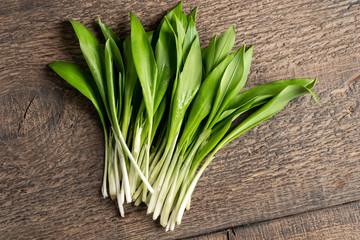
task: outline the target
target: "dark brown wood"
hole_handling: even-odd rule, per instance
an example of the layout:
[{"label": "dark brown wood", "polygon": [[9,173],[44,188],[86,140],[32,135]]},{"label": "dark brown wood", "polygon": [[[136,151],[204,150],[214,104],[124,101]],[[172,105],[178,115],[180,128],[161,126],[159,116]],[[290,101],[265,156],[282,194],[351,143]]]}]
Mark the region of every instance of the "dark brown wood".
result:
[{"label": "dark brown wood", "polygon": [[247,87],[282,79],[298,77],[319,77],[319,82],[315,89],[322,104],[321,108],[308,96],[297,99],[276,116],[245,134],[224,148],[205,172],[193,194],[191,210],[186,212],[181,225],[172,232],[166,234],[158,223],[146,215],[146,208],[126,205],[126,218],[120,218],[115,203],[108,199],[102,199],[100,192],[103,163],[103,137],[100,122],[90,102],[53,73],[46,65],[55,60],[66,60],[84,65],[77,41],[69,24],[61,21],[65,19],[79,20],[100,36],[96,23],[97,16],[122,36],[129,33],[128,11],[133,11],[149,29],[153,29],[167,10],[175,6],[178,1],[57,1],[15,1],[5,0],[0,3],[0,228],[1,238],[117,238],[140,239],[189,237],[268,220],[360,200],[360,111],[359,79],[345,83],[360,72],[360,48],[359,3],[355,1],[249,1],[185,1],[184,6],[187,11],[199,5],[197,26],[202,44],[206,44],[213,34],[221,32],[233,24],[237,25],[237,48],[244,42],[254,46],[254,59]]},{"label": "dark brown wood", "polygon": [[300,240],[305,239],[319,240],[328,239],[358,239],[360,235],[360,202],[356,202],[325,209],[319,210],[268,221],[248,226],[244,226],[226,230],[204,236],[192,238],[194,240],[227,240],[240,239],[245,240],[288,239]]}]

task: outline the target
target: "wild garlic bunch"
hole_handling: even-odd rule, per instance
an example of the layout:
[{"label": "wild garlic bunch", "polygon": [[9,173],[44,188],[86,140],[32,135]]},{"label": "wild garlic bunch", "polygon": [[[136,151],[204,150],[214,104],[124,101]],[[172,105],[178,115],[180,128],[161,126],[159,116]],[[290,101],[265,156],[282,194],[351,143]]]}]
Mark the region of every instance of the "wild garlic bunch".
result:
[{"label": "wild garlic bunch", "polygon": [[[91,74],[74,64],[65,62],[54,62],[49,65],[54,71],[93,102],[103,126],[105,139],[105,162],[102,194],[117,200],[121,216],[125,216],[123,204],[133,202],[138,205],[143,201],[148,207],[147,213],[153,213],[154,220],[160,216],[160,224],[168,229],[173,230],[176,224],[180,224],[184,211],[190,208],[191,196],[201,175],[214,158],[215,153],[227,144],[248,130],[282,110],[292,99],[310,93],[317,100],[316,95],[311,91],[317,79],[294,79],[269,83],[241,92],[246,82],[251,62],[253,47],[246,49],[245,45],[231,53],[235,40],[235,29],[233,25],[218,37],[214,36],[207,47],[201,49],[195,25],[197,7],[187,16],[183,10],[181,1],[178,6],[164,16],[157,30],[146,32],[134,14],[130,13],[131,35],[122,40],[99,19],[99,25],[106,41],[104,50],[89,29],[75,21],[70,21],[78,38],[81,50]],[[242,121],[234,127],[229,128],[241,114],[245,114]]]}]

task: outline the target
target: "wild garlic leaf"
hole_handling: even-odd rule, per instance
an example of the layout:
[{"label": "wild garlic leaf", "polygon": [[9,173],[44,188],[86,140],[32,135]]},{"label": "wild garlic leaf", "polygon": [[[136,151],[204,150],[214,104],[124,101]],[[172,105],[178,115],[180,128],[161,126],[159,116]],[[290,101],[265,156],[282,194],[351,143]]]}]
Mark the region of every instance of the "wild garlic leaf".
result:
[{"label": "wild garlic leaf", "polygon": [[105,128],[106,127],[105,120],[106,113],[102,106],[101,98],[95,83],[91,76],[78,65],[66,62],[57,61],[50,64],[49,63],[49,67],[53,69],[57,74],[80,92],[91,101],[98,112],[98,113]]},{"label": "wild garlic leaf", "polygon": [[215,53],[214,63],[213,67],[219,64],[230,52],[234,45],[235,41],[235,25],[232,25],[232,26],[220,35],[216,42]]},{"label": "wild garlic leaf", "polygon": [[137,113],[137,106],[139,105],[136,103],[141,101],[139,96],[141,96],[141,88],[138,79],[133,59],[131,47],[131,40],[129,35],[123,42],[124,63],[125,73],[126,73],[123,77],[123,98],[122,127],[122,131],[126,139],[128,131],[130,122],[130,118],[133,113]]},{"label": "wild garlic leaf", "polygon": [[169,22],[165,16],[165,18],[159,32],[158,39],[155,50],[155,54],[158,71],[158,80],[154,104],[154,108],[155,112],[161,102],[171,82],[175,76],[177,65],[176,39],[173,31]]},{"label": "wild garlic leaf", "polygon": [[217,35],[215,35],[211,40],[208,46],[202,50],[202,55],[203,63],[205,71],[205,76],[208,76],[213,69],[215,57],[216,41]]},{"label": "wild garlic leaf", "polygon": [[192,43],[198,34],[196,29],[195,27],[195,23],[192,17],[190,17],[188,22],[188,26],[186,31],[182,48],[183,50],[183,54],[182,58],[185,59],[186,59],[190,49]]},{"label": "wild garlic leaf", "polygon": [[252,107],[255,107],[263,104],[270,100],[274,95],[260,95],[258,96],[254,96],[250,99],[244,104],[243,104],[237,108],[223,111],[219,117],[217,118],[216,123],[217,123],[231,116],[230,118],[233,119],[234,117],[232,116],[238,116],[239,109],[242,109],[243,106],[249,104],[251,104]]},{"label": "wild garlic leaf", "polygon": [[227,102],[232,95],[234,91],[237,91],[237,86],[241,87],[245,84],[246,78],[242,82],[242,76],[244,72],[244,61],[245,45],[239,50],[237,51],[235,56],[226,68],[220,82],[215,98],[210,115],[209,115],[205,129],[209,126],[211,122],[215,122],[214,117],[218,112],[222,111],[222,106],[226,106]]},{"label": "wild garlic leaf", "polygon": [[263,106],[248,117],[243,121],[225,137],[219,145],[219,149],[246,131],[250,129],[260,123],[271,117],[283,109],[291,100],[295,98],[303,95],[307,93],[311,93],[311,91],[305,87],[300,85],[288,85],[279,93]]},{"label": "wild garlic leaf", "polygon": [[217,126],[211,131],[211,135],[207,141],[205,143],[198,151],[195,156],[193,162],[193,167],[197,167],[202,161],[216,146],[221,140],[229,129],[231,125],[231,122],[223,122]]},{"label": "wild garlic leaf", "polygon": [[176,38],[177,44],[176,43],[177,51],[177,65],[179,70],[181,71],[180,66],[181,68],[181,65],[185,59],[183,59],[183,44],[186,32],[183,26],[175,14],[174,17],[175,26],[173,26],[174,30],[176,34]]},{"label": "wild garlic leaf", "polygon": [[163,98],[154,115],[154,119],[152,135],[151,138],[152,138],[151,142],[152,141],[156,133],[158,127],[160,123],[163,118],[166,108],[168,100],[167,97],[163,97]]},{"label": "wild garlic leaf", "polygon": [[198,9],[199,8],[197,5],[197,7],[193,9],[193,11],[189,14],[187,18],[188,21],[188,23],[191,17],[195,23],[196,22],[196,18]]},{"label": "wild garlic leaf", "polygon": [[242,55],[238,65],[236,71],[229,82],[222,81],[219,89],[226,89],[220,95],[220,91],[216,98],[215,103],[217,100],[221,102],[216,111],[216,115],[215,115],[213,120],[211,126],[218,122],[219,117],[232,99],[240,92],[246,83],[248,74],[250,69],[252,54],[253,47],[250,47],[245,53],[245,44],[240,50]]},{"label": "wild garlic leaf", "polygon": [[[172,25],[173,24],[176,23],[173,21],[174,19],[175,16],[181,24],[184,29],[186,29],[188,24],[187,22],[187,18],[185,13],[182,9],[182,2],[179,3],[179,4],[166,15]],[[172,26],[175,28],[175,25]]]},{"label": "wild garlic leaf", "polygon": [[102,99],[106,104],[105,81],[104,52],[99,43],[93,34],[93,33],[80,23],[75,21],[70,20],[69,22],[71,23],[79,41],[81,50],[84,57],[90,70],[100,93]]},{"label": "wild garlic leaf", "polygon": [[114,76],[113,57],[110,43],[111,39],[106,40],[105,49],[105,62],[106,76],[107,96],[108,105],[110,110],[110,114],[109,119],[111,120],[112,124],[113,125],[118,124],[117,114],[117,110],[115,96]]},{"label": "wild garlic leaf", "polygon": [[191,47],[187,58],[185,62],[183,70],[180,74],[177,83],[174,87],[175,89],[171,107],[171,122],[168,142],[172,143],[172,141],[179,132],[186,111],[188,107],[198,90],[200,86],[202,77],[201,60],[201,52],[200,45],[198,37],[196,37],[193,42]]},{"label": "wild garlic leaf", "polygon": [[130,13],[131,25],[131,46],[134,62],[136,69],[141,85],[148,116],[150,119],[153,117],[154,109],[154,102],[156,86],[158,71],[153,51],[151,46],[148,40],[148,36],[145,31],[140,22],[134,14]]},{"label": "wild garlic leaf", "polygon": [[205,79],[202,83],[200,88],[190,108],[190,111],[187,119],[185,125],[183,132],[179,141],[179,145],[181,148],[186,141],[195,131],[199,126],[201,122],[210,112],[212,108],[217,88],[218,88],[221,78],[226,68],[235,56],[237,52],[230,55],[213,70]]},{"label": "wild garlic leaf", "polygon": [[98,19],[98,23],[100,27],[104,37],[106,41],[110,38],[115,42],[118,47],[122,46],[121,45],[121,42],[118,36],[107,26],[101,21],[100,16]]},{"label": "wild garlic leaf", "polygon": [[195,162],[198,162],[194,164],[199,164],[204,157],[211,152],[222,139],[230,128],[230,127],[234,120],[240,116],[240,115],[257,106],[259,106],[253,102],[249,102],[243,106],[231,115],[221,121],[219,121],[216,125],[212,127],[211,131],[211,135],[209,139],[199,151],[196,158]]},{"label": "wild garlic leaf", "polygon": [[125,75],[125,70],[121,53],[119,48],[118,47],[118,46],[112,38],[109,38],[108,40],[110,44],[112,53],[116,67],[121,74],[124,75]]},{"label": "wild garlic leaf", "polygon": [[204,49],[203,54],[204,63],[205,67],[205,72],[207,76],[220,62],[222,62],[225,58],[230,52],[235,42],[235,26],[233,25],[228,29],[220,35],[218,39],[216,39],[217,35],[214,36],[211,40],[207,48]]},{"label": "wild garlic leaf", "polygon": [[291,79],[289,80],[285,80],[268,83],[252,88],[241,93],[237,95],[231,100],[226,108],[226,110],[236,109],[240,107],[251,99],[255,96],[265,95],[268,96],[274,96],[278,94],[286,87],[290,85],[299,85],[305,87],[309,89],[312,89],[316,83],[316,79]]}]

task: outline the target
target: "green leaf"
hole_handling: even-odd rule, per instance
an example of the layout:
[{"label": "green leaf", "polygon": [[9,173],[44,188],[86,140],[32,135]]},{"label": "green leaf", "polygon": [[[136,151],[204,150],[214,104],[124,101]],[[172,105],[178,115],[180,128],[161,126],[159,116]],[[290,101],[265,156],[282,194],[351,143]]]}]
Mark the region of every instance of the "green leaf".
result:
[{"label": "green leaf", "polygon": [[248,117],[242,122],[223,139],[217,148],[221,148],[222,147],[243,133],[260,123],[271,117],[283,109],[291,100],[295,98],[311,92],[310,90],[303,86],[299,85],[288,85],[278,94],[263,106]]},{"label": "green leaf", "polygon": [[112,39],[116,44],[119,48],[121,45],[121,43],[119,37],[107,26],[103,23],[101,21],[100,16],[98,19],[98,23],[104,36],[106,41],[109,39]]},{"label": "green leaf", "polygon": [[175,25],[172,24],[176,23],[173,21],[175,17],[178,19],[184,29],[188,28],[187,27],[187,18],[185,13],[182,9],[182,2],[180,2],[177,6],[168,13],[167,14],[166,16],[174,28],[175,28]]},{"label": "green leaf", "polygon": [[[217,122],[220,115],[221,115],[228,104],[241,90],[245,84],[247,79],[248,74],[250,69],[252,55],[252,51],[253,47],[250,47],[245,53],[245,44],[240,50],[237,61],[233,61],[237,59],[235,59],[231,62],[225,72],[222,80],[220,84],[219,90],[214,103],[213,112],[215,115],[212,121],[212,126]],[[234,67],[232,63],[236,64]]]},{"label": "green leaf", "polygon": [[181,125],[186,111],[190,103],[194,97],[198,90],[200,86],[202,77],[201,60],[201,52],[200,45],[198,37],[196,37],[192,45],[187,58],[185,62],[183,70],[180,74],[179,79],[176,86],[175,85],[174,98],[172,99],[171,112],[171,125],[169,134],[168,143],[171,143],[180,130]]},{"label": "green leaf", "polygon": [[206,141],[204,145],[200,148],[198,152],[197,152],[193,162],[194,165],[199,165],[206,155],[209,154],[220,141],[224,136],[229,129],[231,125],[231,121],[227,122],[224,122],[221,124],[217,126],[212,130],[210,138]]},{"label": "green leaf", "polygon": [[208,47],[203,50],[203,59],[205,67],[205,72],[207,76],[220,62],[221,62],[226,58],[232,49],[235,42],[235,27],[234,25],[228,29],[223,33],[222,33],[218,39],[216,39],[216,35],[212,38],[208,46]]},{"label": "green leaf", "polygon": [[213,69],[215,56],[216,42],[217,35],[215,35],[211,40],[208,46],[202,50],[202,57],[205,70],[205,75],[208,76]]},{"label": "green leaf", "polygon": [[278,94],[285,88],[290,85],[299,85],[305,87],[309,89],[312,89],[316,83],[316,79],[292,79],[290,80],[285,80],[273,82],[265,84],[252,88],[237,95],[231,100],[226,108],[226,110],[236,109],[242,106],[251,99],[255,96],[266,95],[264,96],[272,97]]},{"label": "green leaf", "polygon": [[226,105],[234,93],[236,94],[238,91],[236,90],[240,87],[242,88],[246,81],[241,81],[244,70],[244,58],[245,46],[237,51],[235,56],[229,64],[226,69],[221,79],[217,93],[215,97],[215,100],[213,104],[212,109],[207,122],[205,129],[208,127],[211,122],[215,122],[216,118],[215,115],[218,116]]},{"label": "green leaf", "polygon": [[113,58],[114,58],[115,64],[119,72],[123,75],[125,74],[125,70],[121,54],[120,50],[117,45],[114,41],[113,39],[109,38],[108,40],[110,44]]},{"label": "green leaf", "polygon": [[213,67],[219,64],[230,52],[235,42],[235,25],[233,25],[223,33],[220,36],[217,40],[216,43],[216,48],[215,52],[214,65]]},{"label": "green leaf", "polygon": [[182,48],[183,50],[183,59],[186,59],[190,49],[192,43],[198,34],[195,27],[195,23],[193,19],[193,18],[190,17],[188,22],[188,26],[186,31]]},{"label": "green leaf", "polygon": [[163,98],[171,82],[175,76],[177,64],[176,60],[177,56],[176,47],[176,40],[173,31],[169,22],[165,16],[165,18],[159,32],[158,42],[157,42],[155,50],[156,61],[158,70],[158,77],[154,105],[155,112]]},{"label": "green leaf", "polygon": [[106,126],[104,117],[106,113],[104,111],[102,107],[101,99],[97,88],[93,80],[89,74],[82,69],[78,65],[66,62],[57,61],[50,64],[49,63],[49,67],[53,69],[57,74],[80,92],[91,101],[98,112],[98,113],[105,128]]},{"label": "green leaf", "polygon": [[194,9],[193,10],[189,15],[188,18],[188,23],[191,17],[195,23],[196,19],[197,13],[199,7],[198,6]]},{"label": "green leaf", "polygon": [[175,24],[175,26],[173,26],[174,32],[175,30],[177,45],[176,43],[177,51],[177,64],[179,71],[181,66],[181,65],[185,59],[183,59],[183,44],[185,37],[186,32],[183,26],[175,14],[174,18]]},{"label": "green leaf", "polygon": [[179,141],[179,145],[181,148],[188,138],[194,133],[199,126],[201,122],[211,111],[216,92],[223,74],[226,68],[235,56],[237,52],[230,55],[213,70],[206,78],[203,82],[191,106],[189,115],[186,122],[183,132]]},{"label": "green leaf", "polygon": [[123,92],[124,96],[123,100],[124,104],[123,103],[122,124],[122,131],[124,135],[124,138],[126,138],[130,122],[131,111],[136,113],[138,109],[136,107],[137,104],[133,101],[133,95],[135,100],[141,101],[138,96],[141,95],[141,88],[140,86],[136,88],[136,85],[139,85],[139,83],[133,58],[132,53],[130,35],[123,41],[124,62],[124,66],[126,74],[123,77]]},{"label": "green leaf", "polygon": [[86,27],[79,23],[75,21],[70,20],[70,21],[77,36],[79,41],[81,50],[84,57],[90,70],[100,93],[100,95],[103,101],[106,102],[106,98],[104,78],[104,73],[105,69],[104,64],[104,52],[101,47],[99,43],[93,34]]},{"label": "green leaf", "polygon": [[111,47],[110,43],[111,39],[107,39],[105,46],[105,63],[107,86],[107,97],[108,105],[110,110],[110,114],[109,119],[111,119],[112,123],[112,125],[118,124],[117,115],[117,110],[115,96],[114,77],[113,66],[113,59]]},{"label": "green leaf", "polygon": [[149,42],[148,37],[140,22],[134,14],[130,13],[131,25],[131,46],[134,62],[136,69],[142,88],[142,90],[146,107],[149,118],[150,120],[153,116],[154,110],[154,98],[156,87],[156,83],[158,71],[153,51]]}]

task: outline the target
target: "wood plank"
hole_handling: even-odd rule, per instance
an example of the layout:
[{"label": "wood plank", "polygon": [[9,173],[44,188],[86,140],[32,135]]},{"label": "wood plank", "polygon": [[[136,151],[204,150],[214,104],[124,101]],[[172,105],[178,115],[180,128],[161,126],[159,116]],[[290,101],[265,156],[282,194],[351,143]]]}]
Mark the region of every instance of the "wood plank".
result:
[{"label": "wood plank", "polygon": [[200,5],[197,26],[204,45],[213,34],[223,31],[234,22],[237,26],[237,48],[243,42],[255,45],[254,60],[247,87],[285,78],[319,76],[319,83],[315,90],[318,94],[323,105],[319,107],[308,96],[295,100],[280,114],[245,134],[222,150],[201,179],[193,196],[192,207],[185,215],[182,224],[173,232],[167,233],[146,214],[145,207],[126,206],[126,218],[119,218],[115,203],[101,198],[100,190],[103,164],[103,136],[98,118],[90,103],[45,66],[53,60],[66,60],[84,65],[75,37],[69,25],[60,21],[67,19],[79,20],[99,34],[99,29],[94,27],[97,15],[120,34],[129,33],[128,11],[132,10],[149,29],[153,28],[167,10],[176,5],[177,1],[75,1],[48,2],[47,1],[17,1],[0,2],[0,72],[0,233],[8,238],[23,236],[45,238],[55,237],[80,238],[170,238],[187,237],[206,233],[340,204],[360,199],[360,113],[359,80],[347,86],[346,81],[360,72],[359,5],[352,1],[327,2],[308,0],[296,3],[288,1],[224,1],[220,3],[213,1],[184,1],[187,10]]},{"label": "wood plank", "polygon": [[264,222],[247,226],[238,227],[211,234],[204,236],[196,237],[190,239],[197,240],[220,240],[224,239],[229,240],[236,239],[263,240],[270,239],[274,240],[279,239],[291,239],[295,240],[306,239],[320,240],[327,239],[358,239],[360,235],[360,202],[356,202],[334,207],[305,213]]}]

